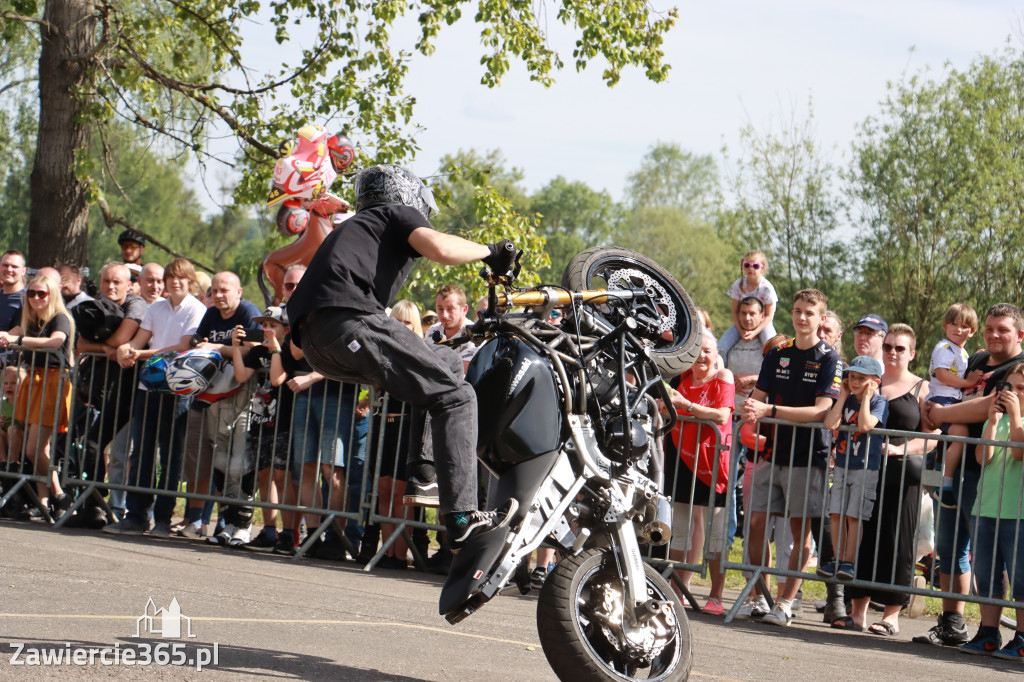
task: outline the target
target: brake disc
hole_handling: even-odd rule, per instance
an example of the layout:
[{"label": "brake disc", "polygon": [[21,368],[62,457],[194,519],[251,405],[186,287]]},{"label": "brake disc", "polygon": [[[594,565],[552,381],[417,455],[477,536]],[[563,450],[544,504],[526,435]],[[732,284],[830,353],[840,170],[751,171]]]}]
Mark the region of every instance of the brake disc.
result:
[{"label": "brake disc", "polygon": [[674,329],[676,320],[676,309],[667,290],[655,279],[648,274],[640,270],[631,268],[617,269],[605,278],[610,289],[623,289],[640,288],[636,285],[641,282],[643,287],[649,291],[654,291],[657,295],[653,302],[659,306],[658,312],[660,322],[658,332],[665,332]]}]

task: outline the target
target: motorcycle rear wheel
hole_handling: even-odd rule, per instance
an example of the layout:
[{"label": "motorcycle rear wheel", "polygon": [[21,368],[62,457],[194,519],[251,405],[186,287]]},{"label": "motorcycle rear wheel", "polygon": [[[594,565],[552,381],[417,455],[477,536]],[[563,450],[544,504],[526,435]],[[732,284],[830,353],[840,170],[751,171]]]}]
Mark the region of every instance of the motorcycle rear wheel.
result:
[{"label": "motorcycle rear wheel", "polygon": [[651,347],[651,354],[665,380],[674,378],[691,367],[700,351],[701,341],[701,325],[690,296],[670,273],[648,257],[628,249],[615,246],[601,246],[582,251],[570,260],[563,273],[561,283],[563,287],[575,290],[582,289],[653,288],[657,293],[657,305],[662,316],[664,331],[669,333],[670,338],[660,340]]},{"label": "motorcycle rear wheel", "polygon": [[650,565],[645,565],[648,598],[671,602],[674,618],[674,637],[654,659],[649,666],[642,666],[609,642],[607,630],[595,616],[595,603],[603,596],[597,592],[609,583],[622,591],[621,581],[615,567],[614,559],[608,549],[591,549],[577,556],[564,558],[548,576],[540,595],[537,614],[539,635],[546,658],[560,680],[616,681],[653,680],[660,682],[687,680],[692,662],[692,644],[689,623],[682,605],[669,584]]}]

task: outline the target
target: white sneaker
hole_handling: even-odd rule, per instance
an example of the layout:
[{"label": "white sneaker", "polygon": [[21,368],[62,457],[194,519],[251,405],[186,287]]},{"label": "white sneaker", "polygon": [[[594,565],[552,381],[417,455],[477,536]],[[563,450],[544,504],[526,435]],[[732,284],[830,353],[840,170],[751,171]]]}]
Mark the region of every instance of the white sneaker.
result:
[{"label": "white sneaker", "polygon": [[791,613],[795,616],[802,613],[803,609],[802,597],[797,596],[793,601],[791,605]]},{"label": "white sneaker", "polygon": [[211,537],[207,538],[208,543],[224,546],[227,547],[232,535],[236,529],[234,525],[230,524],[226,524],[221,530]]},{"label": "white sneaker", "polygon": [[763,623],[780,626],[789,626],[793,618],[790,605],[777,600],[772,610],[762,619]]},{"label": "white sneaker", "polygon": [[748,596],[747,600],[743,603],[734,618],[743,620],[764,618],[770,612],[766,599],[762,594],[755,596]]},{"label": "white sneaker", "polygon": [[233,531],[227,545],[229,548],[239,548],[250,542],[250,527],[243,528],[239,527]]}]

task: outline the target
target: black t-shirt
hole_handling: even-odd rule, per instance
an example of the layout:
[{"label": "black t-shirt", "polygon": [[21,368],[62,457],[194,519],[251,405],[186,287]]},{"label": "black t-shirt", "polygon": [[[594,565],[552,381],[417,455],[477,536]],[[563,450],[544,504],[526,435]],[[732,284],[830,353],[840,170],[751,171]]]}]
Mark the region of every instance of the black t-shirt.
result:
[{"label": "black t-shirt", "polygon": [[21,321],[21,314],[25,288],[23,288],[15,292],[7,294],[0,291],[0,330],[7,331],[19,325]]},{"label": "black t-shirt", "polygon": [[[230,346],[232,342],[231,338],[235,326],[240,325],[247,330],[256,330],[262,327],[254,322],[253,318],[260,316],[260,311],[255,305],[247,301],[242,300],[230,318],[224,319],[216,307],[210,307],[204,315],[197,328],[196,335],[201,339],[206,339],[210,342]],[[225,359],[230,361],[230,355],[225,352]]]},{"label": "black t-shirt", "polygon": [[[269,374],[272,356],[268,348],[262,344],[251,348],[243,360],[243,366],[263,373],[257,375],[258,380],[252,400],[249,431],[254,433],[267,429],[273,429],[277,421],[280,431],[287,431],[291,421],[292,408],[294,400],[292,391],[284,386],[272,386]],[[282,351],[282,362],[287,352]]]},{"label": "black t-shirt", "polygon": [[[969,357],[966,374],[981,368],[985,373],[979,383],[974,387],[963,390],[964,401],[991,394],[996,384],[1005,380],[1006,372],[1011,366],[1019,362],[1024,362],[1024,352],[999,364],[990,365],[990,355],[988,351],[980,351]],[[961,470],[980,472],[981,468],[975,455],[975,446],[966,448],[965,454],[961,458]],[[983,432],[984,421],[968,424],[968,437],[980,438]],[[962,471],[958,471],[958,476],[962,475]]]},{"label": "black t-shirt", "polygon": [[381,313],[402,287],[418,254],[409,244],[409,237],[416,228],[429,226],[428,221],[416,210],[405,205],[387,204],[362,210],[335,228],[320,245],[287,305],[287,310],[294,334],[300,329],[302,318],[310,312],[323,308],[335,307],[370,313]]},{"label": "black t-shirt", "polygon": [[[842,377],[841,361],[837,352],[821,340],[807,350],[800,350],[792,341],[783,347],[770,351],[763,361],[755,387],[767,395],[766,402],[780,406],[804,407],[813,406],[819,396],[827,396],[834,401],[838,398]],[[792,466],[808,466],[809,452],[814,466],[826,467],[830,445],[829,431],[822,429],[796,428],[778,424],[773,439],[772,461],[779,465],[789,465],[792,456]]]},{"label": "black t-shirt", "polygon": [[[59,348],[36,352],[30,350],[22,351],[22,364],[34,368],[41,367],[56,368],[60,366],[60,358],[62,358],[65,367],[70,367],[70,360],[68,353],[70,342],[66,341]],[[36,325],[24,330],[24,336],[49,338],[54,332],[62,332],[70,339],[72,330],[70,317],[63,313],[57,313],[50,321],[43,325]]]}]

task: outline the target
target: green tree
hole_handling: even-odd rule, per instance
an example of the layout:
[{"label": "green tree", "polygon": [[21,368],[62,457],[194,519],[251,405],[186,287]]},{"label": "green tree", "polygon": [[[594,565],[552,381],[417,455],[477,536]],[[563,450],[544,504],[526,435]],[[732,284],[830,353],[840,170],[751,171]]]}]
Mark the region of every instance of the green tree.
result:
[{"label": "green tree", "polygon": [[[433,228],[480,243],[491,243],[508,237],[524,252],[521,275],[516,284],[526,286],[539,283],[538,272],[551,265],[544,248],[544,239],[538,232],[538,215],[528,213],[529,202],[521,186],[522,173],[517,169],[506,170],[504,157],[496,150],[482,156],[473,150],[444,157],[441,162],[446,172],[432,185],[441,213],[430,221]],[[486,293],[486,283],[478,276],[482,265],[478,262],[456,267],[445,266],[423,259],[413,270],[400,296],[414,301],[422,308],[433,309],[436,291],[445,284],[456,283],[465,290],[471,307],[478,298]]]},{"label": "green tree", "polygon": [[910,323],[920,336],[919,348],[929,348],[941,335],[941,315],[949,304],[960,301],[972,304],[982,316],[989,305],[1003,301],[1018,302],[1024,259],[1024,163],[1019,152],[1024,145],[1024,60],[1019,51],[1010,50],[979,58],[963,71],[950,68],[938,80],[920,73],[890,86],[880,114],[863,122],[854,145],[854,162],[850,177],[853,192],[859,202],[862,227],[869,237],[865,253],[866,278],[878,294],[881,311],[888,319]]},{"label": "green tree", "polygon": [[615,243],[648,255],[675,275],[697,305],[708,310],[714,326],[719,333],[731,323],[731,314],[726,294],[734,256],[731,244],[719,238],[714,221],[721,201],[720,182],[717,166],[713,158],[683,150],[678,144],[661,142],[653,145],[641,162],[639,169],[628,176],[626,195],[627,214],[615,238]]},{"label": "green tree", "polygon": [[[837,187],[838,170],[825,155],[815,137],[813,109],[809,104],[806,119],[798,119],[794,113],[779,130],[759,131],[749,124],[741,130],[742,155],[736,162],[731,188],[736,198],[734,206],[723,212],[720,221],[721,232],[734,242],[739,256],[747,250],[763,250],[769,257],[768,277],[775,287],[780,300],[774,326],[781,331],[793,333],[787,313],[794,292],[806,288],[816,288],[829,295],[829,306],[845,319],[861,314],[857,291],[857,262],[851,250],[842,240],[840,219],[845,208]],[[739,276],[738,257],[729,268],[734,277]]]},{"label": "green tree", "polygon": [[[88,208],[99,192],[93,181],[97,164],[86,152],[99,127],[116,118],[132,124],[140,138],[148,134],[167,139],[176,152],[193,154],[201,164],[225,163],[243,172],[234,197],[241,205],[262,199],[279,144],[303,122],[326,122],[359,140],[364,160],[402,161],[415,151],[413,112],[415,100],[404,81],[413,51],[429,56],[443,27],[460,20],[467,0],[420,0],[326,2],[322,0],[212,0],[115,3],[109,0],[0,0],[0,40],[37,43],[38,58],[25,61],[24,78],[39,77],[39,138],[31,176],[30,261],[85,260]],[[496,86],[515,60],[523,62],[532,79],[549,86],[564,61],[549,45],[545,28],[551,17],[577,32],[572,57],[578,70],[600,57],[605,63],[603,77],[608,84],[617,82],[624,67],[639,66],[651,80],[663,81],[669,68],[662,61],[662,39],[677,17],[674,9],[659,15],[641,0],[610,3],[594,0],[535,4],[502,0],[477,0],[473,20],[480,25],[482,83]],[[286,61],[278,69],[256,72],[240,56],[255,45],[266,54],[265,35],[247,36],[257,26],[268,26]],[[394,24],[406,15],[418,18],[420,31],[414,45],[395,45]],[[209,141],[226,134],[238,139],[239,157],[217,158]]]},{"label": "green tree", "polygon": [[550,265],[540,270],[538,274],[541,283],[558,284],[569,260],[582,250],[603,243],[607,243],[623,218],[622,206],[616,204],[608,192],[594,190],[584,183],[557,176],[531,197],[531,210],[541,216],[538,229],[545,239],[545,249],[550,259]]}]

